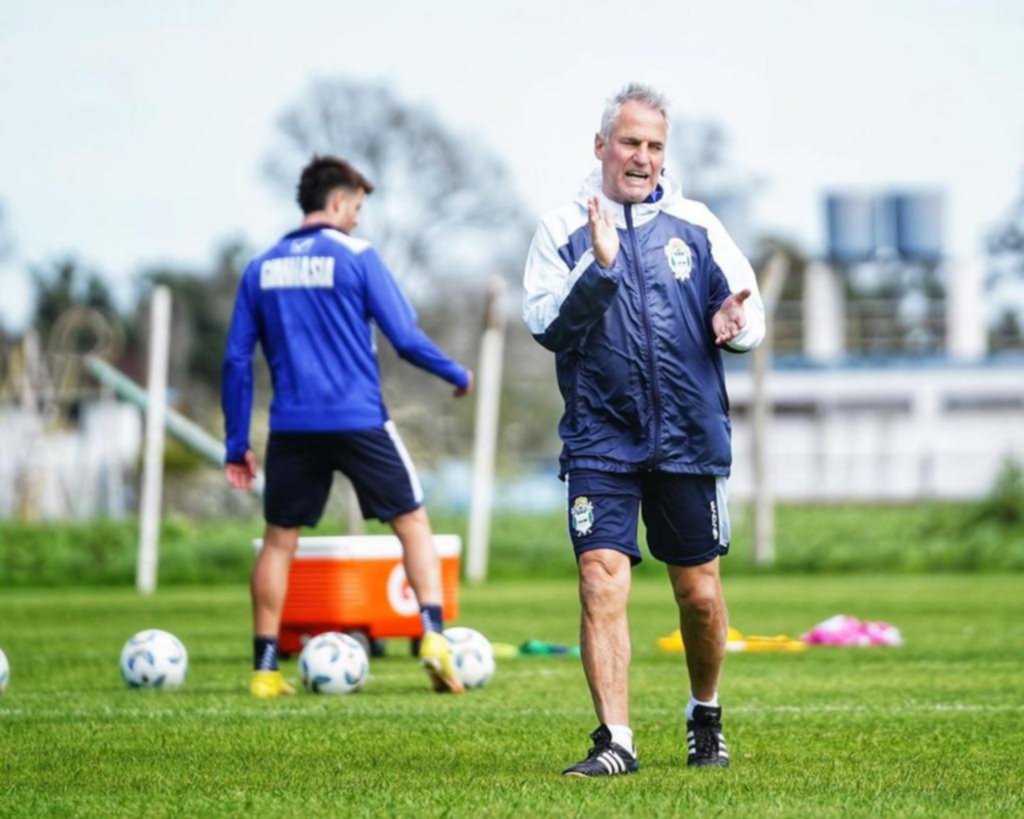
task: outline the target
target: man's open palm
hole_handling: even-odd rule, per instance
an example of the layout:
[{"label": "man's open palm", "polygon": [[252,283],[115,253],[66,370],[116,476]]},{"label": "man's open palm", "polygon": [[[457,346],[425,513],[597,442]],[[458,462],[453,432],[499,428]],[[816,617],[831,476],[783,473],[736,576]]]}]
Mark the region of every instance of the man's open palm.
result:
[{"label": "man's open palm", "polygon": [[730,341],[740,333],[746,324],[744,303],[751,294],[750,288],[745,288],[737,293],[730,295],[723,303],[712,319],[712,328],[715,334],[715,342],[719,347]]},{"label": "man's open palm", "polygon": [[588,201],[588,221],[592,244],[596,260],[601,267],[608,268],[612,266],[619,251],[619,238],[612,213],[602,210],[599,198],[595,196]]}]

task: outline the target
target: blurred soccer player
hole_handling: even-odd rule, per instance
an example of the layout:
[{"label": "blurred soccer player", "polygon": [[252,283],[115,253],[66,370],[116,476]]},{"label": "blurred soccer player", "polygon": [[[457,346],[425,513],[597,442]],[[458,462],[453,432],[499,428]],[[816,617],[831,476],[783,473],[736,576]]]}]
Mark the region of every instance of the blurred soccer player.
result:
[{"label": "blurred soccer player", "polygon": [[463,691],[442,628],[442,594],[440,565],[414,467],[383,402],[371,322],[379,327],[403,359],[453,384],[456,398],[472,390],[472,372],[444,355],[419,327],[414,311],[374,248],[366,241],[352,237],[365,196],[373,192],[373,184],[346,162],[334,157],[316,157],[302,171],[296,197],[304,215],[303,224],[249,263],[239,285],[223,364],[222,397],[227,443],[225,474],[235,488],[249,489],[256,474],[256,459],[248,441],[253,392],[252,356],[258,340],[272,373],[274,394],[270,409],[270,436],[266,454],[265,536],[251,580],[254,630],[254,670],[249,690],[262,699],[295,692],[277,669],[277,639],[290,569],[301,526],[315,526],[322,514],[336,469],[353,483],[364,516],[388,522],[402,543],[406,574],[419,602],[424,630],[419,656],[437,691]]},{"label": "blurred soccer player", "polygon": [[650,554],[667,564],[685,643],[691,693],[686,708],[689,766],[728,765],[717,691],[727,632],[727,613],[719,577],[719,558],[728,551],[729,529],[725,490],[731,462],[730,427],[720,347],[744,352],[759,344],[764,334],[764,313],[752,269],[715,217],[700,203],[683,198],[675,181],[663,173],[668,126],[665,98],[651,88],[633,83],[608,103],[595,139],[595,155],[602,165],[585,182],[575,202],[542,218],[531,247],[524,276],[524,319],[537,340],[556,354],[557,379],[566,405],[559,429],[563,444],[559,471],[568,483],[568,523],[580,574],[582,661],[599,722],[588,757],[564,770],[566,775],[599,776],[633,772],[638,766],[628,712],[628,674],[631,652],[627,615],[632,566],[641,560],[637,539],[638,512],[642,511]]}]

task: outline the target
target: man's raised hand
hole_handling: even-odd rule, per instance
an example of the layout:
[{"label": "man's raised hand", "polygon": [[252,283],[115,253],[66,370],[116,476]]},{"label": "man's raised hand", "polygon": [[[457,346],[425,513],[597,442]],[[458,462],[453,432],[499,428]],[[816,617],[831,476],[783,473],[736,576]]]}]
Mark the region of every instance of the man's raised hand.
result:
[{"label": "man's raised hand", "polygon": [[742,330],[746,324],[744,303],[751,294],[750,288],[745,288],[737,293],[730,295],[723,303],[712,319],[712,328],[715,334],[715,344],[721,346],[736,337]]},{"label": "man's raised hand", "polygon": [[612,214],[602,209],[599,198],[595,196],[588,201],[588,220],[593,250],[597,261],[601,267],[608,268],[612,266],[619,250],[619,238]]}]

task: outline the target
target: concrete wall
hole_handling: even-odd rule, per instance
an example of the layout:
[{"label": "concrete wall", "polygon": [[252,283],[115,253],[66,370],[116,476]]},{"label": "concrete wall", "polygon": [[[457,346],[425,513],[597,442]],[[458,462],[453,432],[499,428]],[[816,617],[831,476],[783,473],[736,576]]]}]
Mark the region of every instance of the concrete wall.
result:
[{"label": "concrete wall", "polygon": [[[894,501],[934,498],[959,499],[979,497],[988,491],[1007,456],[1024,463],[1024,365],[1016,367],[941,367],[772,371],[767,387],[774,408],[769,444],[771,481],[780,500],[871,500]],[[746,372],[728,374],[733,416],[734,473],[729,489],[738,499],[751,496],[749,407],[752,387]]]}]

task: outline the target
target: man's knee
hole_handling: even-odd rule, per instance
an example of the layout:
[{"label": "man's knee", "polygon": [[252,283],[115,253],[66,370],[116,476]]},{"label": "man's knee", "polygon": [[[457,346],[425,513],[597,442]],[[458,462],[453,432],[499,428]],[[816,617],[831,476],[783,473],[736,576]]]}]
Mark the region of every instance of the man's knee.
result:
[{"label": "man's knee", "polygon": [[263,543],[264,548],[270,548],[282,552],[293,554],[297,550],[299,537],[299,528],[284,527],[268,524],[266,528]]},{"label": "man's knee", "polygon": [[580,596],[583,604],[587,609],[612,607],[625,605],[629,593],[631,565],[628,556],[607,548],[583,553],[579,560]]},{"label": "man's knee", "polygon": [[424,528],[429,529],[430,523],[425,506],[421,505],[415,509],[392,518],[389,523],[392,529],[398,534],[408,531],[420,530]]},{"label": "man's knee", "polygon": [[710,619],[724,608],[724,601],[720,584],[716,578],[697,575],[678,581],[674,584],[675,599],[681,613],[700,619]]}]

